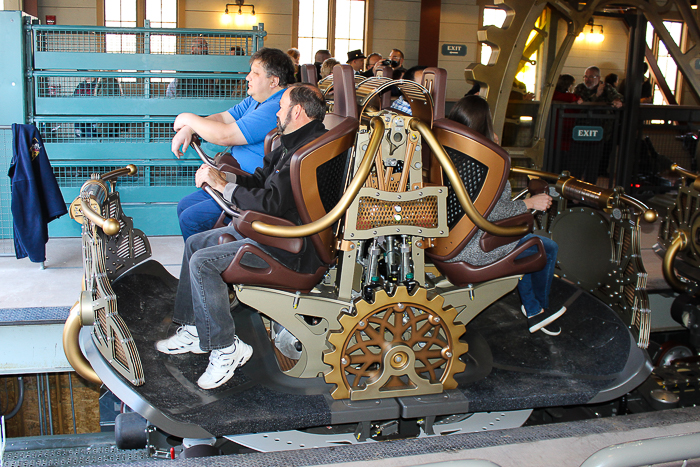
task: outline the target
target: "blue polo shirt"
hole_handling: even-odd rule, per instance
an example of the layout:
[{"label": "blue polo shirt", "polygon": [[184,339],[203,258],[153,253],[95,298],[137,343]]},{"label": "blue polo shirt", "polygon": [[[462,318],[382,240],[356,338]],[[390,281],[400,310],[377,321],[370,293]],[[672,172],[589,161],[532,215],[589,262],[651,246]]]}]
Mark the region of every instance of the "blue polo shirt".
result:
[{"label": "blue polo shirt", "polygon": [[247,145],[232,147],[231,154],[239,163],[242,169],[249,173],[253,173],[255,169],[263,166],[265,136],[277,126],[276,115],[280,108],[280,101],[285,90],[282,89],[271,96],[261,104],[249,96],[237,105],[228,110],[230,114],[235,120],[244,137],[248,143]]}]

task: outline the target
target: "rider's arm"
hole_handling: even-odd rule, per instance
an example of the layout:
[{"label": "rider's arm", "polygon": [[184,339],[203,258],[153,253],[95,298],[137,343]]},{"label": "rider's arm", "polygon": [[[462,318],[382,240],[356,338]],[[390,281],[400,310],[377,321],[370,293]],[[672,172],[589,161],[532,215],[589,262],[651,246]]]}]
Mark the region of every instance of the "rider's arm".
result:
[{"label": "rider's arm", "polygon": [[189,128],[190,134],[195,133],[205,140],[217,145],[226,146],[237,146],[249,144],[239,128],[235,120],[227,111],[207,117],[201,117],[191,113],[183,113],[178,116],[175,121],[174,126],[175,131],[187,131],[185,127]]}]

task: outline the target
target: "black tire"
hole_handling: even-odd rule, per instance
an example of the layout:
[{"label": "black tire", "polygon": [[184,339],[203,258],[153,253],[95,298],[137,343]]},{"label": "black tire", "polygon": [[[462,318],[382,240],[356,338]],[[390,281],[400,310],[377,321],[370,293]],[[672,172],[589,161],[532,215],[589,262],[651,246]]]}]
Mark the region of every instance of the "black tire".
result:
[{"label": "black tire", "polygon": [[124,450],[143,449],[147,446],[147,421],[136,412],[129,412],[117,415],[115,422],[115,434],[116,446],[120,449]]}]

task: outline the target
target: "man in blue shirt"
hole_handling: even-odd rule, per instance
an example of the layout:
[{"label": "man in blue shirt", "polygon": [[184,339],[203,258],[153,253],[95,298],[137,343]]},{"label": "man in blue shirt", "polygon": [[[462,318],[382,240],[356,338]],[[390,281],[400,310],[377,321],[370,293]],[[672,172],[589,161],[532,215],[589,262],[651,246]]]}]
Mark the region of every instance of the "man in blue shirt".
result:
[{"label": "man in blue shirt", "polygon": [[[262,48],[250,58],[251,70],[246,79],[248,83],[248,97],[237,105],[226,111],[206,117],[201,117],[191,113],[181,113],[176,119],[173,127],[177,133],[173,139],[171,148],[176,157],[181,157],[191,142],[193,133],[212,143],[223,146],[232,146],[231,154],[238,162],[242,170],[251,173],[263,165],[265,136],[277,126],[276,115],[280,108],[280,101],[286,87],[294,81],[294,67],[289,55],[278,49]],[[193,234],[211,229],[222,212],[221,208],[201,189],[181,199],[177,211],[182,234],[185,240]]]}]

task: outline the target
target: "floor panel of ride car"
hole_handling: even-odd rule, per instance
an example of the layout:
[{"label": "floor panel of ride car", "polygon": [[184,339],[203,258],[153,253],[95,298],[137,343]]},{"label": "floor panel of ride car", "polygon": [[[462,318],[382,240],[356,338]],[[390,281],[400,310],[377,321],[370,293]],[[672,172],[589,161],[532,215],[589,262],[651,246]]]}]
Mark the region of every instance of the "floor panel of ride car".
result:
[{"label": "floor panel of ride car", "polygon": [[[265,342],[263,323],[252,310],[242,306],[235,316],[238,330],[253,329],[252,335],[239,334],[244,341],[251,343],[256,350],[252,358],[228,383],[217,389],[206,391],[196,385],[197,378],[206,370],[208,354],[163,355],[154,350],[154,342],[173,333],[177,327],[170,321],[177,282],[159,263],[149,260],[116,280],[112,286],[118,298],[118,310],[131,331],[143,364],[146,384],[136,389],[143,398],[174,420],[198,425],[215,435],[284,430],[331,424],[331,412],[322,393],[333,389],[319,378],[310,382],[286,376],[276,366],[269,340]],[[550,305],[556,308],[569,301],[568,311],[549,328],[562,327],[560,336],[548,336],[541,332],[529,334],[517,292],[511,293],[484,311],[469,324],[466,336],[471,347],[469,355],[477,355],[484,377],[463,374],[455,377],[469,402],[469,412],[519,409],[584,403],[612,384],[629,359],[631,338],[627,329],[614,312],[596,299],[564,281],[554,279]]]}]

